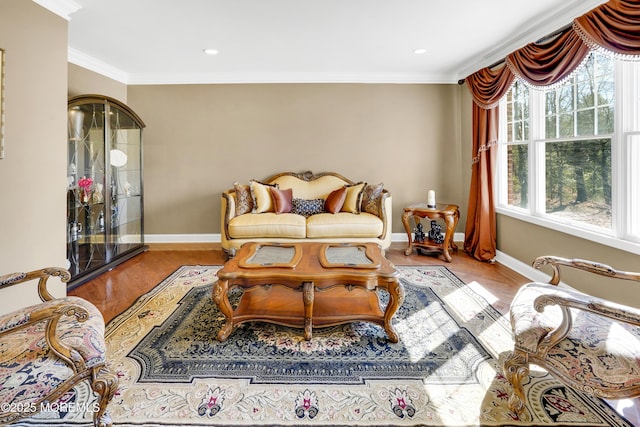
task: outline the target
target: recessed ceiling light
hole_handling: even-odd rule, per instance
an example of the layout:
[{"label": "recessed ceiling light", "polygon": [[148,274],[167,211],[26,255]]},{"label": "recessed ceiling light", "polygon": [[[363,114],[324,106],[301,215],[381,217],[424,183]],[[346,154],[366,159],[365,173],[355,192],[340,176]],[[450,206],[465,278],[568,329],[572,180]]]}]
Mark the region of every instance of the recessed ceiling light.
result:
[{"label": "recessed ceiling light", "polygon": [[413,52],[413,53],[418,55],[425,54],[427,51],[427,49],[421,48],[419,49],[415,49]]},{"label": "recessed ceiling light", "polygon": [[203,52],[208,55],[216,55],[220,52],[217,49],[209,48],[205,49],[203,49]]}]

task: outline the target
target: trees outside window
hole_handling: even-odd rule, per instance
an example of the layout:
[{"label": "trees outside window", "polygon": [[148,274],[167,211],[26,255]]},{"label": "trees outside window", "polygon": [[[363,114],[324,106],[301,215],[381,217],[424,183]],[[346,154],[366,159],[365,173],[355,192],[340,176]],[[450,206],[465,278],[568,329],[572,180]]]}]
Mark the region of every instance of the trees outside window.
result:
[{"label": "trees outside window", "polygon": [[596,240],[604,237],[640,243],[640,185],[635,183],[636,171],[640,165],[640,113],[639,64],[619,61],[601,54],[592,53],[581,67],[559,86],[543,90],[527,86],[520,81],[515,83],[501,104],[500,136],[498,153],[499,173],[497,188],[497,211],[563,230],[582,229],[592,234],[582,236]]}]

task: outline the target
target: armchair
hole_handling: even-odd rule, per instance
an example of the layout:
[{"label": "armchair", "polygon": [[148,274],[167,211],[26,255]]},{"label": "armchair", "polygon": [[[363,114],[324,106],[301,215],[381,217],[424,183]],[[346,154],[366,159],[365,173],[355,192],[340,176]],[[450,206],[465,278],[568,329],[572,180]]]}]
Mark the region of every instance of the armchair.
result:
[{"label": "armchair", "polygon": [[[87,379],[92,389],[97,395],[97,403],[86,402],[84,409],[93,412],[94,425],[102,427],[112,425],[106,409],[117,388],[118,378],[106,367],[103,317],[96,307],[84,299],[76,297],[53,298],[46,288],[47,280],[51,277],[58,277],[65,283],[71,278],[68,270],[57,268],[48,268],[25,273],[17,273],[0,276],[0,289],[31,281],[38,280],[38,293],[43,303],[25,308],[0,316],[0,424],[12,423],[21,418],[33,416],[48,405],[54,403],[77,384]],[[83,408],[82,402],[77,402],[77,408]]]},{"label": "armchair", "polygon": [[509,353],[503,365],[504,374],[513,388],[509,401],[510,409],[519,414],[525,409],[526,399],[523,388],[523,381],[529,377],[529,364],[533,363],[545,369],[565,385],[600,398],[616,399],[640,396],[640,310],[588,295],[570,288],[557,286],[560,282],[560,265],[607,277],[640,282],[640,273],[618,271],[607,265],[584,260],[544,256],[536,259],[533,264],[536,269],[549,263],[554,272],[549,284],[531,283],[523,286],[515,296],[510,307],[510,318],[515,342],[513,351]]}]

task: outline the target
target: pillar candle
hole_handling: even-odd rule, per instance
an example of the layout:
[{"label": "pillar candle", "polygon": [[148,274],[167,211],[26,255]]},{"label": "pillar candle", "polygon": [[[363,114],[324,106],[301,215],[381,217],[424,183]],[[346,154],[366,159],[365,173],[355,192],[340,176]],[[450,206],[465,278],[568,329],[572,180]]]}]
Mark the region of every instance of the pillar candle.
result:
[{"label": "pillar candle", "polygon": [[428,192],[427,203],[428,207],[435,208],[436,206],[435,196],[435,192],[433,190],[429,190]]}]

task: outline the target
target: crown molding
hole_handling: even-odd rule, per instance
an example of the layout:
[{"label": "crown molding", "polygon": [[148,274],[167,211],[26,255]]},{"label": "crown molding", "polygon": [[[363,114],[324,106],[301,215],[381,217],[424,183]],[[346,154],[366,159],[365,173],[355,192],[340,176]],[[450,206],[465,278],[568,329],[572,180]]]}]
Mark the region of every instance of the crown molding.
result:
[{"label": "crown molding", "polygon": [[155,73],[129,74],[104,62],[73,48],[68,48],[68,61],[72,63],[127,85],[199,84],[259,84],[282,83],[353,83],[376,84],[451,84],[456,83],[456,79],[449,75],[428,75],[416,73],[318,73],[314,72],[302,73],[281,72],[265,73],[233,73],[229,72],[200,74],[188,73],[177,74],[167,73]]},{"label": "crown molding", "polygon": [[75,12],[82,8],[81,6],[73,0],[31,0],[35,3],[41,6],[66,20],[70,20],[70,15]]},{"label": "crown molding", "polygon": [[124,84],[129,84],[129,75],[125,72],[93,57],[85,54],[73,48],[68,48],[68,62],[72,63],[95,72]]},{"label": "crown molding", "polygon": [[530,21],[528,27],[518,34],[493,48],[478,55],[472,60],[470,64],[461,67],[458,78],[463,79],[477,71],[492,64],[503,60],[507,55],[520,48],[558,30],[559,29],[569,24],[576,18],[588,12],[601,4],[606,3],[608,0],[573,0],[567,2],[564,6],[560,8],[550,16],[542,16]]},{"label": "crown molding", "polygon": [[240,84],[297,83],[353,83],[376,84],[449,84],[457,82],[452,76],[428,75],[413,73],[322,73],[318,72],[296,73],[288,72],[254,73],[250,72],[240,73],[223,73],[197,74],[171,74],[167,73],[147,74],[129,74],[127,84],[145,85],[166,84]]}]

